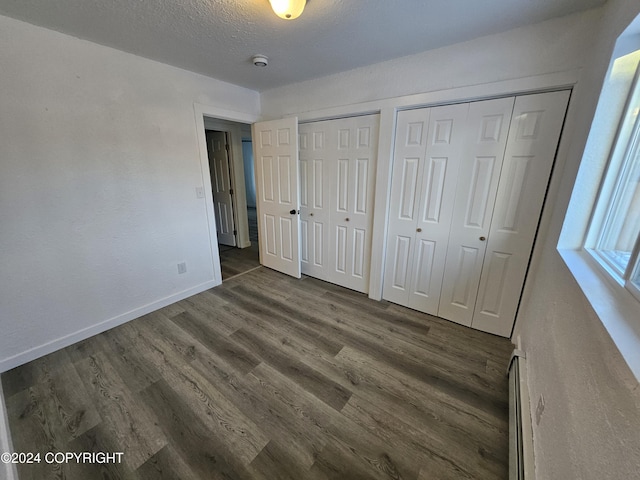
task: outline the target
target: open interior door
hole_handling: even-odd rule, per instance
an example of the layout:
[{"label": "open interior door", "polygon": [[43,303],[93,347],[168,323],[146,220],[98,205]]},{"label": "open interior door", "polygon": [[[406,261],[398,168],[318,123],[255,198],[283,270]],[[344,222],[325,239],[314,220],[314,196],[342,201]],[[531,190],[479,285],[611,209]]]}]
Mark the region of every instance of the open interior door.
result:
[{"label": "open interior door", "polygon": [[207,130],[206,134],[211,178],[212,192],[216,222],[218,244],[232,246],[236,246],[235,227],[233,211],[233,203],[230,174],[228,151],[228,145],[225,132]]},{"label": "open interior door", "polygon": [[298,148],[298,125],[297,116],[283,119],[256,123],[252,126],[255,166],[260,263],[265,266],[297,278],[301,277],[300,246]]}]

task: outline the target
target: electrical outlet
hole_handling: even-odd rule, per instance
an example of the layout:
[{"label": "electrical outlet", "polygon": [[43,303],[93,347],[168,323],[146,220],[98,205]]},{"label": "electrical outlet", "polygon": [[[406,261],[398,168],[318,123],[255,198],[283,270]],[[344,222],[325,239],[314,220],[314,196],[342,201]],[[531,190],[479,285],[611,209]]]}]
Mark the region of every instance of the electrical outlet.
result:
[{"label": "electrical outlet", "polygon": [[182,262],[177,264],[178,274],[183,274],[187,272],[186,262]]},{"label": "electrical outlet", "polygon": [[545,408],[545,401],[543,395],[541,394],[539,398],[535,413],[536,425],[540,424],[542,414]]},{"label": "electrical outlet", "polygon": [[202,187],[196,187],[196,192],[197,198],[204,198],[204,188]]}]

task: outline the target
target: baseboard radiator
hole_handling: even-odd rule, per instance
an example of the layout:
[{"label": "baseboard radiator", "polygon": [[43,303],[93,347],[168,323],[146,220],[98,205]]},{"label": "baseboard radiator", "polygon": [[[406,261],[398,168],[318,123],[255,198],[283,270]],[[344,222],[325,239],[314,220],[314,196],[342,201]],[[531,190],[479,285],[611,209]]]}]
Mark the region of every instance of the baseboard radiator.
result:
[{"label": "baseboard radiator", "polygon": [[508,369],[509,385],[509,480],[534,480],[533,436],[529,395],[527,383],[526,358],[523,352],[517,349],[512,354]]}]

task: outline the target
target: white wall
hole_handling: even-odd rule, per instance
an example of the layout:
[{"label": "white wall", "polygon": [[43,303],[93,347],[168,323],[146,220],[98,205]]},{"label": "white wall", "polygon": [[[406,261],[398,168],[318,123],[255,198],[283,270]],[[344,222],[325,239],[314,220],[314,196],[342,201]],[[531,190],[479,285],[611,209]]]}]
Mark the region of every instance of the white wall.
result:
[{"label": "white wall", "polygon": [[598,20],[599,10],[593,10],[584,13],[568,16],[490,36],[325,77],[265,91],[261,96],[263,117],[275,118],[286,115],[407,95],[444,90],[570,70],[582,66],[586,51],[584,46],[590,42],[594,26]]},{"label": "white wall", "polygon": [[537,248],[530,277],[514,334],[521,336],[523,349],[527,352],[532,409],[536,409],[540,396],[544,397],[545,407],[538,426],[534,418],[534,439],[537,479],[621,479],[640,478],[640,389],[638,383],[558,254],[556,247],[597,102],[616,39],[622,31],[640,12],[640,3],[630,0],[611,0],[602,10],[603,17],[598,28],[592,32],[596,43],[588,49],[588,59],[582,80],[572,98],[573,110],[566,124],[571,134],[563,138],[558,160],[565,170],[557,175],[551,189],[548,208],[543,219],[541,248]]},{"label": "white wall", "polygon": [[[0,270],[0,372],[98,331],[221,281],[215,278],[205,200],[196,198],[196,187],[204,187],[193,102],[254,116],[259,114],[259,93],[1,16],[0,21]],[[187,262],[187,274],[177,275],[177,262]]]}]

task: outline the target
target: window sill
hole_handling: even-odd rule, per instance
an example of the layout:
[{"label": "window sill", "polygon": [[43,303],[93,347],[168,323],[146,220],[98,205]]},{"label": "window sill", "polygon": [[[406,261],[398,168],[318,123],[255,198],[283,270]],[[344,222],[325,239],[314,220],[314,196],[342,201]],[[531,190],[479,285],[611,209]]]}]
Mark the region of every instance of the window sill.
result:
[{"label": "window sill", "polygon": [[567,249],[559,249],[558,251],[615,344],[633,373],[636,379],[640,381],[640,305],[630,292],[616,284],[613,280],[608,278],[587,252]]}]

